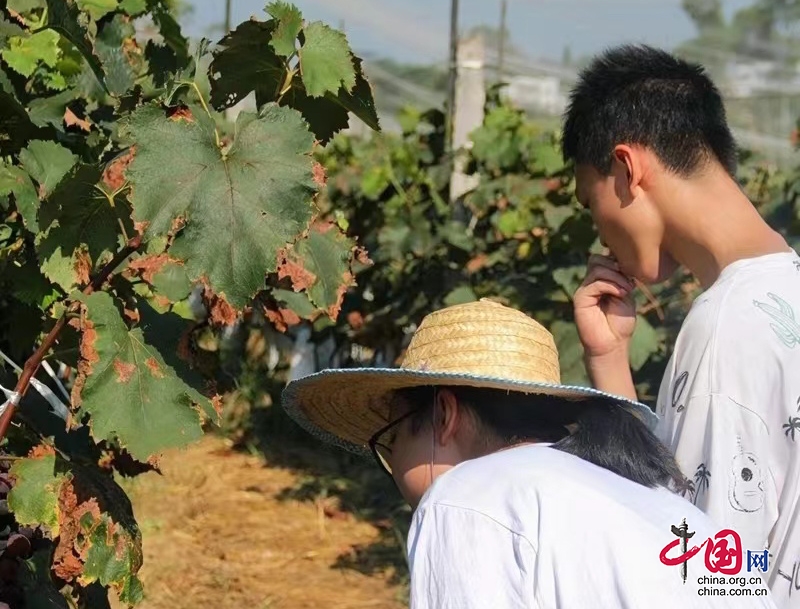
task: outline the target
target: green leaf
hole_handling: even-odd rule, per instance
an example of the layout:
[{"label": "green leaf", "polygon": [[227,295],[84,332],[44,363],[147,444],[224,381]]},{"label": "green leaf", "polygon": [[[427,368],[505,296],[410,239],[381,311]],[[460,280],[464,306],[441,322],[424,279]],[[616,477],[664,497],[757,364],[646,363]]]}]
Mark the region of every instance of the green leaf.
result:
[{"label": "green leaf", "polygon": [[276,25],[274,21],[260,22],[250,20],[241,24],[219,42],[219,48],[212,53],[214,58],[209,67],[212,106],[218,110],[233,106],[255,90],[259,106],[276,100],[285,78],[286,70],[284,60],[275,53],[270,44]]},{"label": "green leaf", "polygon": [[65,474],[55,474],[56,457],[53,453],[42,457],[18,460],[12,467],[10,473],[17,481],[8,495],[8,506],[14,512],[16,521],[23,526],[36,526],[40,524],[46,526],[53,538],[59,536],[59,525],[57,500],[60,485],[66,478]]},{"label": "green leaf", "polygon": [[44,197],[49,196],[60,181],[72,168],[77,161],[78,157],[56,142],[43,140],[36,140],[29,143],[28,147],[20,151],[19,157],[23,167],[28,173],[40,186],[40,196]]},{"label": "green leaf", "polygon": [[364,76],[361,66],[361,59],[353,57],[356,73],[356,84],[351,92],[340,87],[337,93],[326,92],[323,97],[311,97],[307,95],[300,74],[294,77],[291,89],[281,101],[281,105],[287,105],[300,111],[321,144],[326,145],[335,134],[348,126],[351,112],[372,129],[380,131],[380,125],[375,105],[371,86]]},{"label": "green leaf", "polygon": [[153,287],[157,294],[162,295],[174,303],[183,300],[188,297],[192,290],[192,284],[183,265],[170,261],[154,274],[152,282]]},{"label": "green leaf", "polygon": [[575,213],[575,211],[570,205],[554,205],[547,203],[544,208],[544,216],[549,228],[553,231],[557,231],[562,227],[563,223]]},{"label": "green leaf", "polygon": [[69,90],[48,97],[39,97],[31,101],[29,105],[30,122],[39,127],[53,126],[58,130],[64,132],[64,118],[66,110],[71,101],[75,99],[75,91]]},{"label": "green leaf", "polygon": [[187,218],[186,225],[170,249],[170,254],[185,261],[188,274],[192,281],[205,277],[213,290],[239,310],[263,287],[266,273],[276,271],[278,250],[293,240],[307,225],[312,213],[312,197],[318,189],[313,179],[311,152],[313,138],[297,112],[272,105],[265,107],[259,115],[243,112],[237,117],[234,141],[222,153],[215,143],[214,124],[199,106],[191,109],[191,119],[170,119],[157,107],[148,104],[131,115],[129,130],[138,150],[127,174],[134,188],[132,197],[134,220],[147,223],[146,237],[168,234],[175,218]]},{"label": "green leaf", "polygon": [[297,257],[293,262],[301,267],[307,274],[303,284],[315,306],[326,311],[331,319],[337,319],[345,289],[353,279],[350,273],[350,258],[355,244],[333,223],[314,223],[308,231],[308,236],[300,240],[294,247]]},{"label": "green leaf", "polygon": [[93,44],[89,36],[85,16],[81,14],[74,0],[47,0],[48,14],[47,27],[57,32],[71,42],[86,60],[101,85],[106,92],[105,75],[101,62],[95,53]]},{"label": "green leaf", "polygon": [[22,217],[26,227],[33,233],[37,233],[39,229],[37,221],[37,213],[39,206],[39,200],[33,184],[28,174],[17,166],[2,164],[0,168],[0,195],[14,194],[17,209]]},{"label": "green leaf", "polygon": [[448,307],[460,304],[477,301],[478,299],[472,288],[469,286],[459,286],[446,295],[443,300],[443,304]]},{"label": "green leaf", "polygon": [[[106,74],[105,82],[111,94],[115,96],[120,96],[132,88],[136,80],[140,68],[143,64],[136,54],[127,50],[126,41],[133,39],[137,33],[131,23],[127,22],[125,16],[116,14],[111,22],[105,23],[96,40],[96,53],[101,60]],[[136,64],[141,62],[141,66]]]},{"label": "green leaf", "polygon": [[586,270],[584,266],[559,267],[553,271],[553,278],[558,285],[563,289],[571,299],[583,280]]},{"label": "green leaf", "polygon": [[640,315],[638,317],[636,327],[630,343],[630,361],[631,367],[634,371],[638,371],[647,361],[651,355],[657,352],[660,346],[660,340],[657,332],[650,324],[645,317]]},{"label": "green leaf", "polygon": [[129,15],[132,16],[137,16],[147,10],[147,0],[120,0],[119,8]]},{"label": "green leaf", "polygon": [[304,319],[313,319],[318,310],[310,300],[306,292],[295,292],[287,290],[277,289],[273,289],[271,293],[273,297],[276,301],[281,302],[300,317]]},{"label": "green leaf", "polygon": [[[155,23],[158,27],[161,35],[165,42],[176,54],[180,61],[181,65],[187,65],[191,58],[189,52],[188,40],[182,33],[180,26],[176,20],[164,6],[160,4],[153,8],[151,15]],[[202,49],[203,45],[201,44],[198,50]]]},{"label": "green leaf", "polygon": [[118,8],[118,0],[76,0],[80,10],[88,13],[92,19],[96,21]]},{"label": "green leaf", "polygon": [[552,175],[563,169],[563,158],[557,148],[548,142],[538,145],[534,150],[533,164],[535,168],[541,171],[546,175]]},{"label": "green leaf", "polygon": [[86,305],[86,322],[91,331],[84,331],[81,345],[82,363],[77,386],[82,388],[77,396],[73,390],[73,406],[80,406],[80,415],[89,414],[92,435],[97,440],[117,441],[136,459],[143,462],[167,448],[182,446],[199,438],[202,434],[200,415],[193,404],[201,405],[209,401],[183,382],[155,348],[147,343],[141,328],[128,329],[109,294],[100,292],[88,296],[82,295],[78,299]]},{"label": "green leaf", "polygon": [[[72,170],[59,184],[40,210],[39,221],[42,228],[46,233],[41,239],[38,250],[43,269],[50,280],[58,284],[68,293],[82,282],[78,266],[79,256],[88,255],[91,268],[105,255],[109,256],[118,249],[120,238],[119,222],[125,214],[118,215],[107,199],[96,187],[103,172],[99,167],[91,165],[79,165]],[[126,218],[126,230],[132,229],[130,220]],[[124,205],[119,200],[116,205]],[[91,269],[83,269],[84,273]]]},{"label": "green leaf", "polygon": [[312,97],[321,97],[327,92],[336,94],[342,86],[347,92],[352,91],[356,84],[356,77],[351,50],[344,34],[320,22],[313,22],[304,28],[303,33],[305,40],[299,52],[301,73],[307,94]]},{"label": "green leaf", "polygon": [[265,9],[268,14],[278,21],[278,25],[274,32],[270,44],[279,55],[289,57],[295,53],[297,38],[302,28],[302,13],[294,6],[288,3],[279,1],[275,1],[267,5]]},{"label": "green leaf", "polygon": [[13,37],[8,40],[9,46],[1,51],[2,56],[12,69],[24,76],[30,77],[41,62],[50,67],[54,67],[59,59],[59,36],[54,32],[45,30],[26,37]]},{"label": "green leaf", "polygon": [[552,323],[549,329],[553,335],[559,355],[559,359],[562,383],[567,384],[590,386],[583,359],[584,354],[582,345],[574,323],[559,320]]}]

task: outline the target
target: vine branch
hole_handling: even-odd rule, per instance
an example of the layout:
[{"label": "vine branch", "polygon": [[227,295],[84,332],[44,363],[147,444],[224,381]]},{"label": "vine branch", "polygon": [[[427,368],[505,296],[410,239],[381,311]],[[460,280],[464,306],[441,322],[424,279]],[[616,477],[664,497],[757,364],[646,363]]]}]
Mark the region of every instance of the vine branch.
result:
[{"label": "vine branch", "polygon": [[[66,323],[71,307],[68,307],[47,335],[35,352],[25,363],[21,374],[15,387],[13,397],[7,401],[6,407],[0,418],[0,442],[5,436],[9,426],[19,404],[30,386],[30,382],[47,354],[53,346]],[[140,247],[142,243],[142,235],[136,235],[112,258],[82,292],[88,295],[101,288],[110,275],[123,261]]]}]

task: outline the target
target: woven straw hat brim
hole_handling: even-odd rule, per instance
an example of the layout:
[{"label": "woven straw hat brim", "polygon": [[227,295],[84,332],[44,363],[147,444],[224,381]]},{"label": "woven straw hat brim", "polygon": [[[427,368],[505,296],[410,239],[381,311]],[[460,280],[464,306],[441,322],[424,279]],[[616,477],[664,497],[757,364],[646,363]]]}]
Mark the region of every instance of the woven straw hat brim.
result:
[{"label": "woven straw hat brim", "polygon": [[372,435],[389,422],[389,397],[392,391],[403,388],[431,385],[459,385],[555,396],[577,401],[589,397],[603,397],[612,399],[635,414],[652,430],[659,419],[646,405],[591,388],[557,384],[522,381],[470,374],[412,370],[401,368],[351,368],[325,370],[288,383],[282,394],[282,404],[289,416],[308,432],[325,442],[360,455],[371,455],[368,442]]}]

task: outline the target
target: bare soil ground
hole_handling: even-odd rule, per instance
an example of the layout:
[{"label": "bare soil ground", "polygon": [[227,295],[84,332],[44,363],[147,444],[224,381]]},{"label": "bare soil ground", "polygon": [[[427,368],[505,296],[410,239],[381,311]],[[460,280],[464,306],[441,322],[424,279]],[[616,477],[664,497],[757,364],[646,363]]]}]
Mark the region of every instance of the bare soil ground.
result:
[{"label": "bare soil ground", "polygon": [[352,514],[330,509],[319,502],[280,498],[281,493],[298,485],[298,475],[287,469],[270,467],[263,458],[229,450],[223,440],[210,436],[185,450],[168,452],[161,461],[162,476],[151,472],[124,484],[133,498],[134,510],[144,537],[144,564],[141,573],[147,596],[140,609],[244,609],[345,609],[374,608],[397,609],[404,607],[402,587],[392,581],[392,572],[365,569],[370,575],[337,564],[359,560],[357,549],[377,542],[380,531],[370,523],[358,521]]}]

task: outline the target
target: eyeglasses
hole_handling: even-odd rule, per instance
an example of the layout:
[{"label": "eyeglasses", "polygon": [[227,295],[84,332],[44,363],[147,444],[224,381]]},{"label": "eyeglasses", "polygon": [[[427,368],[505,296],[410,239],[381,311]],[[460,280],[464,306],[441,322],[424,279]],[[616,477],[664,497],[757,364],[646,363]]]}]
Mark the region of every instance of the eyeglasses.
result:
[{"label": "eyeglasses", "polygon": [[381,437],[400,423],[411,416],[419,412],[422,408],[416,408],[409,411],[376,432],[370,439],[368,443],[375,459],[384,471],[392,478],[392,471],[390,461],[392,450],[391,446],[394,441],[394,436],[385,441],[381,441]]}]

